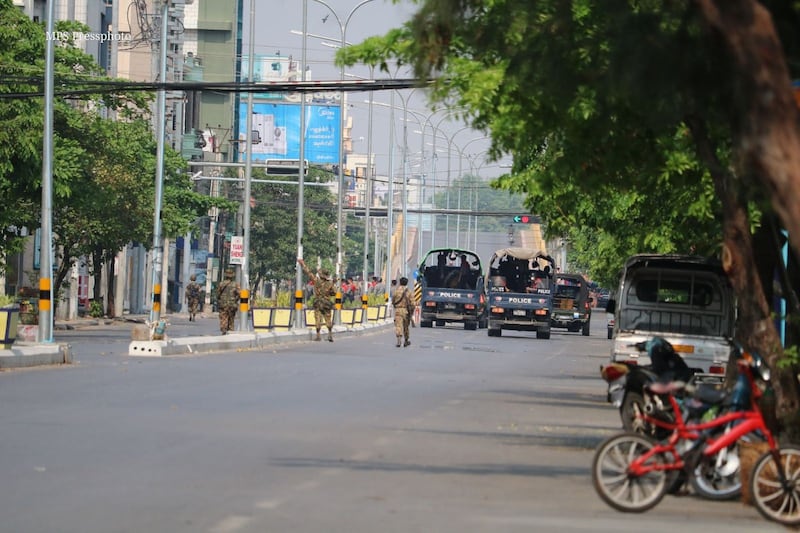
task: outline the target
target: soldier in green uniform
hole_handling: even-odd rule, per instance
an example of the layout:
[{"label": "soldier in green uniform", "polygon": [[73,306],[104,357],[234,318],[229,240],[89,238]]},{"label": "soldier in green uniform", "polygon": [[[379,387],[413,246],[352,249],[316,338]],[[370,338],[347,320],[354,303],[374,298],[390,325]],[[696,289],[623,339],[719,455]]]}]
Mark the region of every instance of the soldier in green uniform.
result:
[{"label": "soldier in green uniform", "polygon": [[238,285],[234,279],[234,270],[229,268],[225,270],[224,280],[219,284],[217,294],[217,303],[219,315],[221,335],[226,335],[228,331],[233,331],[235,317],[239,304],[240,294]]},{"label": "soldier in green uniform", "polygon": [[201,290],[200,286],[196,281],[196,277],[193,273],[190,277],[190,282],[186,287],[185,293],[189,312],[189,321],[195,321],[197,312],[199,308],[201,295]]},{"label": "soldier in green uniform", "polygon": [[415,307],[414,299],[408,287],[408,279],[405,277],[401,277],[392,297],[392,303],[395,315],[394,320],[394,328],[397,341],[395,346],[400,348],[402,340],[404,340],[403,346],[406,347],[410,345],[410,339],[409,326]]},{"label": "soldier in green uniform", "polygon": [[332,312],[334,304],[331,298],[335,296],[336,292],[334,284],[327,270],[321,269],[315,274],[308,268],[302,258],[298,258],[298,262],[306,275],[313,280],[313,285],[314,297],[313,308],[315,312],[316,334],[315,341],[321,341],[320,331],[323,320],[328,329],[328,341],[333,342],[332,331],[333,323],[332,316]]}]

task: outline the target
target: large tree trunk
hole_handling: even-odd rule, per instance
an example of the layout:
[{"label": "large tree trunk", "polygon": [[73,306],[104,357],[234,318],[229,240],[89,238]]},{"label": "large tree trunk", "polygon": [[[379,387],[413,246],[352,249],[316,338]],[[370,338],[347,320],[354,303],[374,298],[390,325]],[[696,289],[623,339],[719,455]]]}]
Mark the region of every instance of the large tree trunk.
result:
[{"label": "large tree trunk", "polygon": [[[753,0],[697,0],[701,15],[729,51],[740,95],[736,111],[740,118],[734,123],[735,149],[743,175],[757,176],[766,187],[775,211],[788,231],[791,246],[800,252],[800,138],[797,125],[797,108],[785,59],[770,13],[759,3]],[[751,345],[765,352],[772,369],[777,371],[775,386],[778,416],[787,424],[786,429],[797,430],[798,410],[800,406],[797,381],[791,369],[780,370],[776,363],[782,354],[777,334],[768,316],[769,310],[757,277],[752,275],[758,286],[741,286],[742,279],[735,283],[743,313],[751,314],[741,324],[758,344]],[[736,248],[740,230],[725,226],[727,262],[735,279],[737,269],[753,265],[736,263],[741,259]],[[758,294],[757,298],[748,298],[748,294]]]},{"label": "large tree trunk", "polygon": [[734,67],[740,95],[737,112],[736,151],[746,172],[761,179],[769,194],[773,207],[788,231],[792,247],[800,253],[800,133],[798,129],[798,112],[790,77],[781,45],[769,11],[756,0],[697,0],[702,16],[729,51]]},{"label": "large tree trunk", "polygon": [[109,257],[108,254],[104,254],[105,256],[104,264],[107,269],[108,275],[107,274],[106,301],[106,316],[109,318],[115,318],[115,288],[114,267],[114,256]]},{"label": "large tree trunk", "polygon": [[[797,422],[800,415],[797,381],[791,369],[780,370],[777,362],[783,355],[780,339],[774,325],[755,259],[749,220],[746,203],[738,193],[736,179],[718,160],[706,133],[705,123],[695,117],[688,117],[687,121],[697,147],[699,157],[709,169],[723,212],[723,267],[737,295],[739,311],[736,334],[737,340],[749,349],[754,349],[764,356],[774,373],[773,384],[776,400],[775,413],[780,421],[786,438],[794,442],[800,442],[800,426]],[[729,365],[729,374],[733,367]]]}]

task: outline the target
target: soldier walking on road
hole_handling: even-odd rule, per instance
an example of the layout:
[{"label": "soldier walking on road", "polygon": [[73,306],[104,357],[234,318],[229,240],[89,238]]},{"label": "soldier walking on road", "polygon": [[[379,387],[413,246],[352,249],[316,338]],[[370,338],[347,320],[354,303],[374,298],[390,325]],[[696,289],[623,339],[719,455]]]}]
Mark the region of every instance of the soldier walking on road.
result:
[{"label": "soldier walking on road", "polygon": [[397,341],[395,346],[400,348],[402,340],[404,340],[403,346],[406,347],[410,345],[410,341],[409,324],[415,308],[414,300],[408,287],[408,279],[402,276],[399,281],[399,286],[396,288],[392,297],[392,304],[395,310],[394,321],[394,328]]},{"label": "soldier walking on road", "polygon": [[190,277],[190,283],[187,285],[185,293],[189,312],[189,320],[194,321],[199,308],[200,302],[201,290],[199,285],[196,281],[196,277],[193,273]]},{"label": "soldier walking on road", "polygon": [[320,332],[323,320],[328,330],[328,341],[333,342],[332,331],[333,323],[332,319],[333,301],[330,299],[336,295],[335,287],[328,271],[322,268],[315,274],[308,268],[302,258],[298,258],[298,262],[301,266],[304,272],[313,283],[314,302],[313,307],[315,314],[316,336],[314,340],[321,341]]},{"label": "soldier walking on road", "polygon": [[221,334],[226,335],[228,331],[232,331],[240,297],[239,286],[234,280],[234,273],[233,269],[226,269],[225,274],[225,278],[219,285],[217,293],[217,304],[218,308]]}]

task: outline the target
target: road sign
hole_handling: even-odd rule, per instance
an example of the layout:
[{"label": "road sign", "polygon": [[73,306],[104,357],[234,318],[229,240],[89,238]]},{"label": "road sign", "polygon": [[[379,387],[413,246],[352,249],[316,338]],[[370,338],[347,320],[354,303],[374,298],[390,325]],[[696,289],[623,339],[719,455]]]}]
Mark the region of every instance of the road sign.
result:
[{"label": "road sign", "polygon": [[531,223],[532,221],[532,216],[530,215],[517,215],[513,217],[513,221],[516,223]]},{"label": "road sign", "polygon": [[244,256],[244,236],[231,236],[230,259],[230,264],[235,264],[242,265]]}]

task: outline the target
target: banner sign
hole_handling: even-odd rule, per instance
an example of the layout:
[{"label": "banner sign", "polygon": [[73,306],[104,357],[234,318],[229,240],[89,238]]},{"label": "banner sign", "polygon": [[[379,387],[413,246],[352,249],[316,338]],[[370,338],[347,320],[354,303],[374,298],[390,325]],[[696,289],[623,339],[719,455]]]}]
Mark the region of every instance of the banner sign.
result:
[{"label": "banner sign", "polygon": [[[289,159],[299,160],[300,136],[300,105],[280,103],[255,103],[253,107],[252,155],[254,161],[263,161],[269,159]],[[331,105],[307,104],[305,108],[305,159],[310,162],[324,164],[339,164],[339,145],[341,141],[340,122],[340,107]],[[239,109],[239,117],[240,131],[238,136],[240,152],[245,153],[245,136],[247,104],[242,102]]]}]

